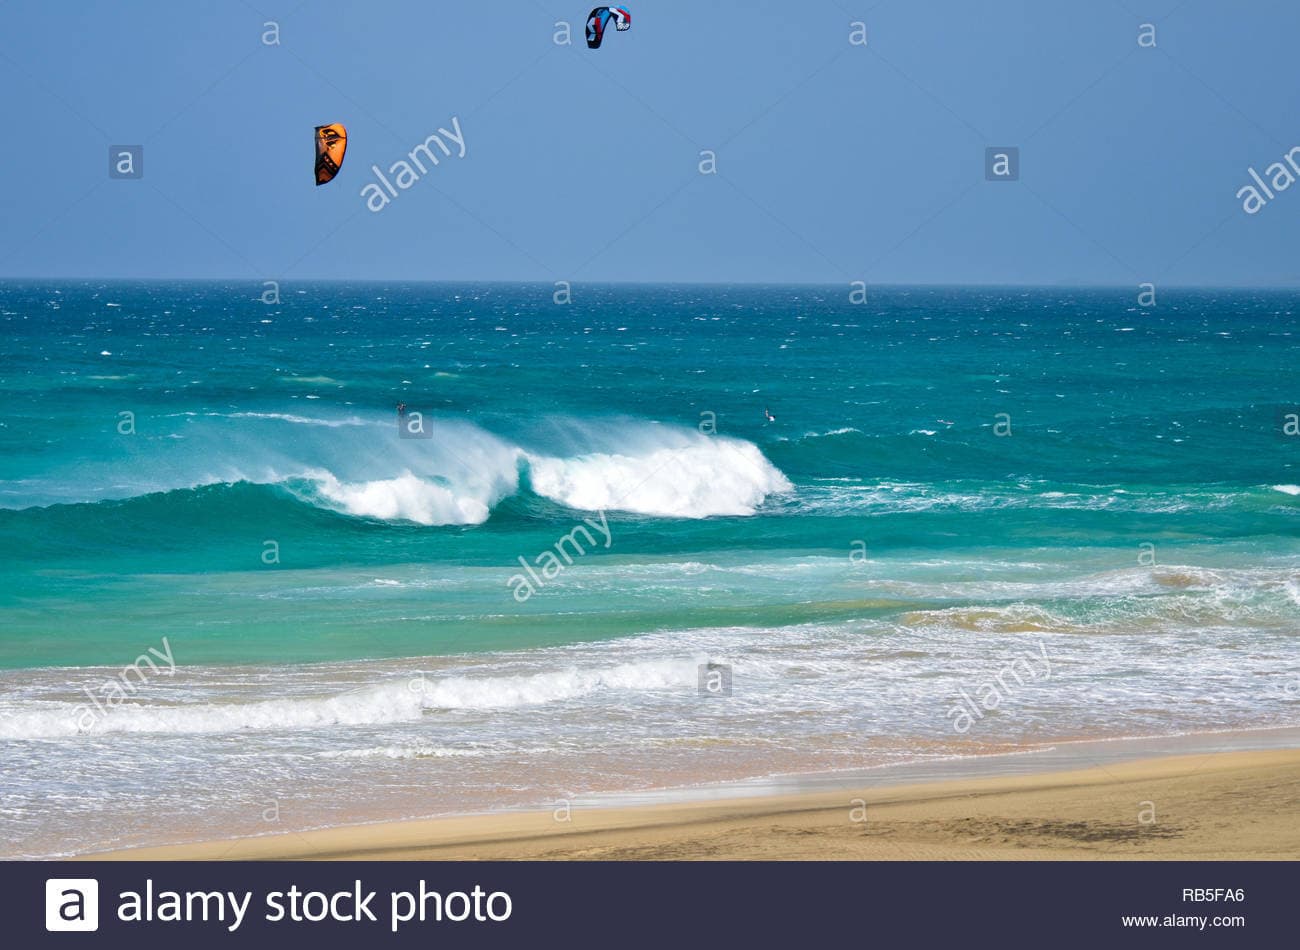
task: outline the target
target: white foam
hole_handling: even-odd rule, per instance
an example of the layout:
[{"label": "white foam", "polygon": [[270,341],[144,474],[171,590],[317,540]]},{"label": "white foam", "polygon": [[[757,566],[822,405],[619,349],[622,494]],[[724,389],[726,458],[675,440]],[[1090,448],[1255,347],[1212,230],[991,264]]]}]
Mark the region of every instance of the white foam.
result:
[{"label": "white foam", "polygon": [[436,679],[418,679],[420,697],[426,707],[448,709],[492,709],[541,704],[578,698],[603,690],[634,691],[692,686],[696,683],[698,661],[661,660],[627,663],[605,669],[584,670],[576,668],[523,676],[501,677],[452,677]]},{"label": "white foam", "polygon": [[630,662],[603,668],[570,668],[528,675],[480,676],[418,674],[335,695],[238,703],[202,703],[168,706],[130,702],[99,709],[90,702],[10,702],[0,708],[0,739],[45,739],[116,733],[197,734],[280,731],[398,723],[418,720],[426,710],[493,710],[568,701],[606,692],[636,693],[654,689],[695,689],[699,658]]},{"label": "white foam", "polygon": [[97,709],[91,702],[44,704],[51,708],[32,710],[12,708],[0,720],[0,738],[13,739],[60,738],[82,734],[131,733],[189,734],[238,732],[244,730],[295,729],[340,725],[356,725],[395,722],[417,718],[421,709],[418,695],[400,687],[382,686],[319,699],[294,699],[222,704],[208,703],[179,706],[163,706],[131,703]]},{"label": "white foam", "polygon": [[751,442],[699,435],[681,438],[677,444],[654,448],[638,454],[593,454],[569,458],[528,457],[533,491],[572,508],[587,510],[615,510],[655,516],[691,518],[752,515],[769,494],[793,490],[791,484]]},{"label": "white foam", "polygon": [[830,430],[820,433],[813,431],[806,432],[803,437],[807,439],[830,437],[856,433],[860,434],[862,430],[854,427],[843,427]]},{"label": "white foam", "polygon": [[1271,486],[1273,490],[1289,495],[1296,496],[1300,496],[1300,486],[1289,484]]},{"label": "white foam", "polygon": [[478,757],[491,754],[484,750],[422,745],[415,746],[383,746],[370,749],[356,749],[321,752],[321,757],[329,759],[355,759],[378,758],[401,759]]},{"label": "white foam", "polygon": [[460,493],[445,485],[406,472],[394,478],[344,484],[330,472],[319,472],[310,475],[320,496],[347,514],[393,521],[408,521],[427,526],[482,524],[490,515],[492,505],[501,498],[499,493],[488,488],[481,488],[478,494]]},{"label": "white foam", "polygon": [[328,419],[303,416],[287,413],[239,412],[230,414],[216,413],[208,413],[211,416],[234,419],[254,419],[282,421],[300,425],[321,426],[331,428],[351,426],[362,426],[374,424],[358,417],[353,417],[338,419]]}]

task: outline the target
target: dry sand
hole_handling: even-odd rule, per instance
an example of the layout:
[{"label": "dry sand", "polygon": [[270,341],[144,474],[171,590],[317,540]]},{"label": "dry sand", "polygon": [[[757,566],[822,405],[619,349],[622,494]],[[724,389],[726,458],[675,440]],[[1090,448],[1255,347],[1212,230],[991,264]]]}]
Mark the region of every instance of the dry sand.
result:
[{"label": "dry sand", "polygon": [[308,859],[349,860],[698,860],[702,859],[847,860],[1097,859],[1294,860],[1300,857],[1300,749],[1205,754],[1137,760],[1071,771],[784,796],[632,807],[574,809],[565,822],[549,811],[409,821],[99,854],[92,858],[186,860]]}]

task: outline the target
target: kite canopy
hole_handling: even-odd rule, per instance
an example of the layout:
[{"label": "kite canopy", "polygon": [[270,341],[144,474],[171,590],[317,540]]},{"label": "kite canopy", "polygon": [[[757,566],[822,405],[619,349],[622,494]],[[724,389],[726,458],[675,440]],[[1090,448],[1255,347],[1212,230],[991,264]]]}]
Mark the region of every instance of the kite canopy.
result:
[{"label": "kite canopy", "polygon": [[335,123],[328,125],[315,127],[315,148],[316,152],[315,167],[316,185],[321,185],[330,181],[339,173],[347,147],[347,133],[343,124]]},{"label": "kite canopy", "polygon": [[631,13],[626,7],[596,7],[590,14],[587,23],[586,30],[588,47],[592,49],[599,49],[610,20],[614,20],[616,31],[625,31],[629,29],[631,24]]}]

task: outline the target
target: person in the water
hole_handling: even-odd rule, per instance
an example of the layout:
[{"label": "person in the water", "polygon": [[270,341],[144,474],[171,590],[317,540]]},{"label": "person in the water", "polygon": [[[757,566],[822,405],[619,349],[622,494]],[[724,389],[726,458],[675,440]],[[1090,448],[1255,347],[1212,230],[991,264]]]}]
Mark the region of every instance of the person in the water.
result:
[{"label": "person in the water", "polygon": [[765,406],[764,413],[767,422],[774,422],[775,418]]},{"label": "person in the water", "polygon": [[399,402],[397,405],[397,414],[404,417],[407,411],[407,405],[403,402]]}]

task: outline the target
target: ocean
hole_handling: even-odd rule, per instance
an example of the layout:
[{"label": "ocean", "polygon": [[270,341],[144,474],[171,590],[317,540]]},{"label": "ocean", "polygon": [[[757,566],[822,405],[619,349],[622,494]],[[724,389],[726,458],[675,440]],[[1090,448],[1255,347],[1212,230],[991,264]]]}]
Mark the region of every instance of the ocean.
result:
[{"label": "ocean", "polygon": [[1294,291],[1161,290],[1156,307],[1141,307],[1137,289],[875,288],[857,305],[844,286],[577,285],[564,305],[551,285],[461,284],[191,282],[9,281],[0,285],[0,834],[4,857],[45,857],[134,845],[260,834],[371,820],[557,805],[584,796],[1036,749],[1078,740],[1241,731],[1300,724],[1300,439],[1286,425],[1299,406],[1300,327]]}]

